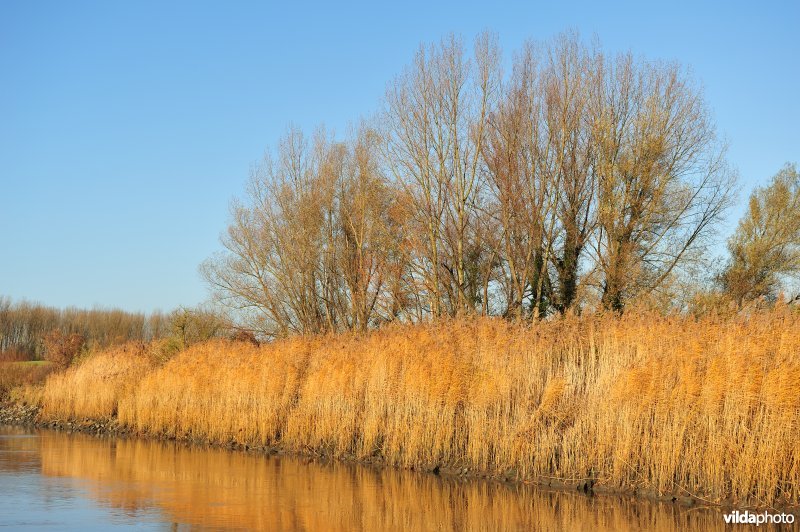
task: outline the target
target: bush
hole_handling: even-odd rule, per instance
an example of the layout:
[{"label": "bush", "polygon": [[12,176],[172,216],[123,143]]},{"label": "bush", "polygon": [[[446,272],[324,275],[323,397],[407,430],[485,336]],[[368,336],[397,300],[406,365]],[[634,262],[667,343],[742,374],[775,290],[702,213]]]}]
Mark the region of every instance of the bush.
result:
[{"label": "bush", "polygon": [[43,343],[45,354],[45,360],[50,361],[53,365],[55,369],[66,369],[72,363],[75,358],[82,350],[86,342],[83,335],[75,333],[68,335],[59,330],[54,330],[44,336]]},{"label": "bush", "polygon": [[238,330],[230,336],[231,341],[248,343],[255,346],[259,346],[260,343],[255,336],[253,332],[245,330]]}]

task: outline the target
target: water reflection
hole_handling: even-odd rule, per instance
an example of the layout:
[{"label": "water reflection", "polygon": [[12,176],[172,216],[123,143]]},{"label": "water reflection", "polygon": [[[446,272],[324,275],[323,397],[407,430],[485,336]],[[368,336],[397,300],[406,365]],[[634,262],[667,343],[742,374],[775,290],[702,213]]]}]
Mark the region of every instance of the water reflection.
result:
[{"label": "water reflection", "polygon": [[44,431],[33,433],[18,429],[0,428],[0,489],[11,486],[25,497],[58,500],[54,519],[58,520],[58,511],[89,503],[111,512],[86,514],[101,529],[111,514],[114,524],[150,524],[159,528],[194,527],[275,530],[651,530],[724,529],[721,512],[711,509],[690,509],[607,496],[586,497],[582,495],[494,483],[441,478],[432,475],[376,469],[337,463],[329,464],[294,458],[272,457],[140,440],[106,439]]}]

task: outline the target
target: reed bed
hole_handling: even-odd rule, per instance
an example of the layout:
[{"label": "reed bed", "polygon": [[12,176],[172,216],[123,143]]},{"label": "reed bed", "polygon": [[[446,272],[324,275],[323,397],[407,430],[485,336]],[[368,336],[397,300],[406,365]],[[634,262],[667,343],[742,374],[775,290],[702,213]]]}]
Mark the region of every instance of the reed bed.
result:
[{"label": "reed bed", "polygon": [[62,372],[52,374],[47,379],[40,399],[43,417],[54,420],[81,419],[88,418],[102,420],[113,418],[117,415],[120,402],[131,398],[134,390],[140,379],[154,367],[154,361],[142,343],[128,343],[88,357],[85,361]]},{"label": "reed bed", "polygon": [[30,385],[39,384],[45,379],[52,369],[51,365],[48,363],[28,362],[14,362],[0,361],[0,400],[5,400],[12,390]]},{"label": "reed bed", "polygon": [[[735,316],[698,318],[641,313],[569,317],[526,325],[494,319],[467,319],[416,326],[392,326],[373,333],[290,339],[263,345],[216,341],[193,346],[161,366],[132,363],[130,370],[119,370],[126,353],[99,354],[79,367],[47,381],[44,396],[44,413],[82,417],[111,414],[117,404],[119,421],[140,432],[254,446],[277,446],[292,450],[383,461],[394,466],[426,470],[449,469],[530,481],[582,483],[615,490],[644,490],[655,494],[698,497],[710,502],[760,506],[800,504],[800,313],[784,305],[775,310]],[[97,384],[106,371],[114,384],[102,389]]]}]

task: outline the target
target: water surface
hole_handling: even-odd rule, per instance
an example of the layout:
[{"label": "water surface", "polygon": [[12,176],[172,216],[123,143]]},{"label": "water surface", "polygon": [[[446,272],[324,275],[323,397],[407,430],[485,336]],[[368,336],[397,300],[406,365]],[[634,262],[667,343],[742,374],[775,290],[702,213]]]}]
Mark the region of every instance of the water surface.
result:
[{"label": "water surface", "polygon": [[113,529],[164,530],[215,529],[315,531],[362,530],[655,530],[724,530],[721,510],[683,507],[614,496],[594,496],[485,481],[452,479],[428,474],[335,463],[326,463],[294,457],[269,456],[154,441],[92,437],[86,435],[0,426],[0,529],[105,530]]}]

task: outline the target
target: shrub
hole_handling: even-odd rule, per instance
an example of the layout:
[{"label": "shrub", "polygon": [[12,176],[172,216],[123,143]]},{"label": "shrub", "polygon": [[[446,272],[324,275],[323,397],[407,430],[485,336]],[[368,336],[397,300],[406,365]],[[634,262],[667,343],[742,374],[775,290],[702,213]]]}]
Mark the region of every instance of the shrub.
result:
[{"label": "shrub", "polygon": [[231,335],[230,339],[235,342],[241,342],[248,343],[254,346],[259,346],[260,343],[252,332],[247,330],[238,330],[233,334]]},{"label": "shrub", "polygon": [[85,336],[75,333],[68,335],[59,330],[53,330],[44,337],[43,342],[45,354],[45,359],[51,362],[55,369],[66,369],[72,363],[75,358],[82,350],[85,344]]}]

